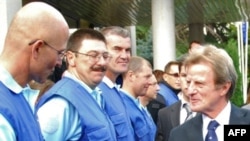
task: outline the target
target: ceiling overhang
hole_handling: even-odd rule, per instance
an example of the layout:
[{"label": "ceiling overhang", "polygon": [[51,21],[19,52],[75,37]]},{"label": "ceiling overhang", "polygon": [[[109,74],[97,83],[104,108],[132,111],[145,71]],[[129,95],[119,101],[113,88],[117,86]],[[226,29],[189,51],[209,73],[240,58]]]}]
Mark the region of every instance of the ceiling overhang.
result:
[{"label": "ceiling overhang", "polygon": [[[75,27],[88,26],[100,26],[117,25],[121,26],[140,25],[150,26],[152,22],[151,8],[151,4],[154,0],[41,0],[57,8],[65,17],[71,28]],[[250,13],[250,0],[174,0],[175,23],[178,24],[203,23],[230,22],[243,21],[247,21],[249,17]],[[22,0],[26,3],[33,0]]]}]

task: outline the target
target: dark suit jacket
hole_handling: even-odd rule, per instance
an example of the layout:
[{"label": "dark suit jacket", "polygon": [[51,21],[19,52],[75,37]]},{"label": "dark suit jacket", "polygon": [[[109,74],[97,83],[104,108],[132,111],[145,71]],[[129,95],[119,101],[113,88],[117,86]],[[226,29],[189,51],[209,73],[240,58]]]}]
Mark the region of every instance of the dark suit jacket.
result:
[{"label": "dark suit jacket", "polygon": [[148,103],[147,108],[153,119],[155,123],[156,124],[157,124],[158,112],[158,111],[166,106],[165,103],[165,101],[163,96],[159,94],[157,94],[157,98],[149,102],[149,105]]},{"label": "dark suit jacket", "polygon": [[168,141],[168,138],[171,130],[175,127],[179,125],[180,125],[180,114],[181,106],[182,102],[180,101],[177,102],[167,107],[160,109],[158,113],[157,131],[156,137],[156,141]]},{"label": "dark suit jacket", "polygon": [[[169,141],[203,141],[203,136],[202,129],[203,125],[202,116],[203,115],[199,114],[198,115],[181,125],[176,127],[170,132]],[[250,125],[250,110],[243,109],[235,106],[235,105],[232,104],[231,112],[229,122],[230,125],[236,125],[234,124],[241,125]]]}]

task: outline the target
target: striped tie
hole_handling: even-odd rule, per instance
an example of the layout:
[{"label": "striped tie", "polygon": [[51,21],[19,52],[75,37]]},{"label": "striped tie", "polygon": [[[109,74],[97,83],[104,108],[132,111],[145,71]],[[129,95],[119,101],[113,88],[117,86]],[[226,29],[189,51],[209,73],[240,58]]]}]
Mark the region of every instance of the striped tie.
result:
[{"label": "striped tie", "polygon": [[96,101],[101,108],[104,108],[103,99],[102,94],[97,92],[95,89],[92,93],[94,96]]}]

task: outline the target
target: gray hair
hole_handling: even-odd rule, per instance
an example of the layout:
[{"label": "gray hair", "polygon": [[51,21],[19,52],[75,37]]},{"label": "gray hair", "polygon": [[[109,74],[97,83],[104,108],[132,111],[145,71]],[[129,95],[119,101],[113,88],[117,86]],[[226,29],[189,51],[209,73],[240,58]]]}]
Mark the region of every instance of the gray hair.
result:
[{"label": "gray hair", "polygon": [[106,37],[110,35],[118,35],[124,38],[130,37],[130,33],[127,29],[117,26],[108,26],[110,27],[105,27],[100,30],[101,33]]}]

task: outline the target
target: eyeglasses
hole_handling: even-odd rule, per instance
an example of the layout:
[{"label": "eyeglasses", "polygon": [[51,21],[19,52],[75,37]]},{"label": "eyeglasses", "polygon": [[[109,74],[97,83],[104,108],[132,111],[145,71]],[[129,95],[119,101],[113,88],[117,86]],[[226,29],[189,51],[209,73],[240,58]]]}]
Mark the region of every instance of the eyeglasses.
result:
[{"label": "eyeglasses", "polygon": [[[64,56],[65,54],[65,52],[67,50],[60,50],[62,51],[58,50],[47,43],[46,41],[42,40],[46,46],[50,47],[52,49],[57,52],[57,53],[61,60]],[[39,40],[35,40],[31,42],[27,45],[32,45],[33,44],[37,41]]]},{"label": "eyeglasses", "polygon": [[174,77],[179,77],[179,73],[171,73],[173,74],[165,72],[167,74]]},{"label": "eyeglasses", "polygon": [[92,62],[98,62],[102,56],[105,62],[109,62],[109,61],[111,57],[109,53],[107,52],[101,53],[94,51],[87,53],[83,53],[76,51],[70,51],[77,54],[83,55],[88,57],[88,61],[89,60]]}]

